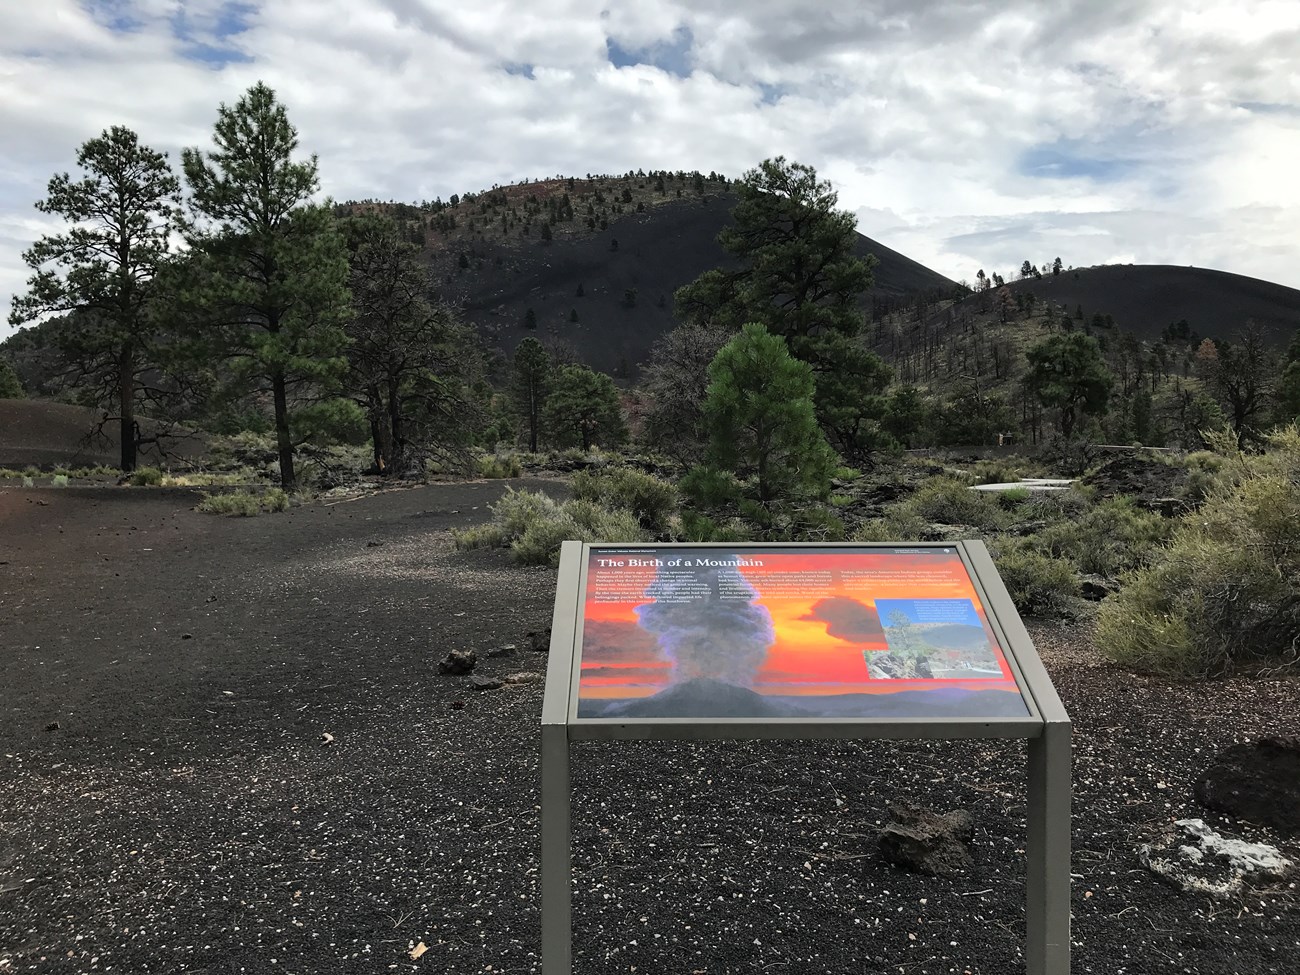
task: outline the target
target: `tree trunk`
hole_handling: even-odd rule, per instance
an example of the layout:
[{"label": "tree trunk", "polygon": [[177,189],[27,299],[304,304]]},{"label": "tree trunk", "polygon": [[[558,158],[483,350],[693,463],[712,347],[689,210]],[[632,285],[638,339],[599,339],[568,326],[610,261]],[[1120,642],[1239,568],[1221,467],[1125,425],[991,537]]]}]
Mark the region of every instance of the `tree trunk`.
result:
[{"label": "tree trunk", "polygon": [[378,384],[372,383],[367,386],[367,411],[369,415],[375,465],[379,473],[384,474],[391,468],[391,437],[387,422],[387,416]]},{"label": "tree trunk", "polygon": [[405,440],[402,423],[401,408],[398,379],[390,377],[387,382],[387,408],[391,440],[390,451],[391,469],[401,474],[403,468]]},{"label": "tree trunk", "polygon": [[137,467],[137,440],[134,413],[134,378],[133,357],[131,344],[127,341],[119,354],[118,369],[120,428],[120,460],[122,472],[129,473]]},{"label": "tree trunk", "polygon": [[529,386],[529,436],[531,453],[536,453],[538,449],[538,435],[540,408],[537,381],[530,381]]},{"label": "tree trunk", "polygon": [[276,429],[281,479],[281,486],[287,493],[296,490],[296,482],[293,458],[293,447],[290,433],[285,376],[282,368],[276,367],[272,374],[272,380]]}]

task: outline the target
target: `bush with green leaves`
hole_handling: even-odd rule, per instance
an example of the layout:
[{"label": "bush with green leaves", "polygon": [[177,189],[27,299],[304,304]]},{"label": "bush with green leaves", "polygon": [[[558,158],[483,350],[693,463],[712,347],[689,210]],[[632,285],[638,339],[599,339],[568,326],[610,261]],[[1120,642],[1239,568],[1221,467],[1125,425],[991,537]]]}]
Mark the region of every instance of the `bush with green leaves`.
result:
[{"label": "bush with green leaves", "polygon": [[502,479],[519,477],[522,469],[520,460],[517,455],[509,453],[495,453],[481,456],[477,458],[476,465],[479,476],[488,479]]},{"label": "bush with green leaves", "polygon": [[244,517],[251,517],[266,512],[283,512],[291,506],[291,496],[281,488],[274,488],[259,494],[242,491],[210,495],[205,495],[198,505],[198,510],[203,513]]},{"label": "bush with green leaves", "polygon": [[1138,508],[1130,497],[1117,497],[1102,501],[1077,518],[1059,521],[1045,528],[1033,537],[1032,543],[1036,549],[1051,557],[1064,559],[1075,565],[1082,572],[1114,577],[1148,563],[1170,537],[1173,522],[1154,513]]},{"label": "bush with green leaves", "polygon": [[1168,547],[1143,568],[1129,575],[1121,592],[1102,604],[1095,637],[1102,652],[1117,663],[1141,670],[1177,676],[1212,675],[1244,669],[1275,672],[1300,670],[1300,427],[1292,425],[1269,434],[1265,453],[1254,455],[1240,453],[1230,459],[1199,510],[1180,518]]},{"label": "bush with green leaves", "polygon": [[1006,517],[997,504],[987,493],[971,490],[968,485],[950,477],[935,477],[925,482],[903,505],[907,513],[927,523],[969,526],[976,528],[997,529],[1006,523]]},{"label": "bush with green leaves", "polygon": [[635,515],[641,527],[651,532],[659,533],[665,530],[678,505],[678,488],[665,480],[631,468],[623,467],[599,472],[583,471],[574,476],[572,487],[574,498],[594,501],[607,506],[629,510]]},{"label": "bush with green leaves", "polygon": [[1026,520],[1052,522],[1079,518],[1091,508],[1093,491],[1073,484],[1066,490],[1031,492],[1031,497],[1018,509],[1017,516]]},{"label": "bush with green leaves", "polygon": [[493,519],[490,523],[454,533],[457,548],[510,547],[514,558],[523,564],[534,565],[557,564],[560,545],[566,539],[611,542],[646,542],[652,538],[641,526],[635,514],[628,509],[614,508],[588,498],[574,498],[560,503],[542,492],[508,490],[499,502],[491,506]]},{"label": "bush with green leaves", "polygon": [[164,475],[158,468],[146,466],[137,468],[129,475],[129,483],[133,486],[160,486]]},{"label": "bush with green leaves", "polygon": [[964,472],[964,478],[968,484],[974,485],[1018,482],[1025,476],[1021,462],[1005,459],[984,459],[977,462]]},{"label": "bush with green leaves", "polygon": [[1043,616],[1061,612],[1067,606],[1067,599],[1079,595],[1079,582],[1073,566],[1067,561],[1045,555],[1024,544],[1006,540],[996,546],[992,553],[1000,576],[1018,610],[1023,614]]},{"label": "bush with green leaves", "polygon": [[54,488],[66,488],[69,484],[69,476],[66,474],[57,474],[53,476],[51,483]]},{"label": "bush with green leaves", "polygon": [[252,517],[261,513],[261,507],[257,499],[254,495],[244,492],[234,492],[205,496],[199,503],[197,510],[203,513],[231,516]]}]

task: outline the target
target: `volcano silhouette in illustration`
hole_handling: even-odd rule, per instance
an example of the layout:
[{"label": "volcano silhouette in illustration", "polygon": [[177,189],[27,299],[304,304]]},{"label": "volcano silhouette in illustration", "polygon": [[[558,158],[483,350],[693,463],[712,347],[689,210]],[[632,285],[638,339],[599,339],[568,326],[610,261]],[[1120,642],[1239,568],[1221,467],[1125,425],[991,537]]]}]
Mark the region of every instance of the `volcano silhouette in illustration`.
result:
[{"label": "volcano silhouette in illustration", "polygon": [[814,713],[787,702],[766,697],[749,689],[711,678],[694,678],[673,685],[649,697],[613,702],[586,716],[607,718],[618,717],[650,718],[655,717],[745,718],[811,717]]}]

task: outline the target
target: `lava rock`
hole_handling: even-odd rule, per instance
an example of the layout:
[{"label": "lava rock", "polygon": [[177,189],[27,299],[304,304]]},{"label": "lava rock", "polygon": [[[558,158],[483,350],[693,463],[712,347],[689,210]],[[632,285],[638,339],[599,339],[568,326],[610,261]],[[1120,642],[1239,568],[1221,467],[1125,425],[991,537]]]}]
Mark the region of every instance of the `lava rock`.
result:
[{"label": "lava rock", "polygon": [[1246,883],[1253,887],[1284,881],[1297,874],[1297,865],[1271,845],[1251,843],[1216,832],[1199,819],[1177,821],[1137,848],[1138,857],[1143,866],[1168,883],[1184,891],[1207,894],[1221,898],[1230,898],[1239,894]]},{"label": "lava rock", "polygon": [[528,632],[527,636],[530,651],[545,653],[549,651],[551,639],[551,628],[548,627],[543,630],[533,631]]},{"label": "lava rock", "polygon": [[477,654],[472,650],[467,651],[453,650],[438,664],[439,672],[443,674],[456,675],[465,675],[473,671],[477,662]]},{"label": "lava rock", "polygon": [[1235,744],[1216,756],[1213,763],[1193,784],[1194,795],[1203,806],[1243,819],[1274,827],[1293,835],[1300,833],[1300,737],[1266,737],[1253,744]]},{"label": "lava rock", "polygon": [[1117,591],[1117,587],[1109,580],[1102,576],[1089,573],[1080,576],[1079,595],[1086,600],[1095,601],[1101,601]]},{"label": "lava rock", "polygon": [[504,681],[498,678],[475,675],[470,678],[470,685],[476,690],[481,691],[496,690],[503,686]]},{"label": "lava rock", "polygon": [[503,680],[508,684],[523,684],[536,682],[542,680],[544,675],[539,672],[531,671],[520,671],[507,674]]},{"label": "lava rock", "polygon": [[518,650],[517,645],[513,644],[508,644],[494,648],[488,650],[486,655],[490,658],[497,658],[511,656]]},{"label": "lava rock", "polygon": [[974,822],[970,813],[964,810],[940,813],[908,803],[897,803],[889,805],[890,820],[879,830],[879,848],[884,859],[890,863],[911,871],[940,876],[953,876],[974,863],[968,850],[974,834]]}]

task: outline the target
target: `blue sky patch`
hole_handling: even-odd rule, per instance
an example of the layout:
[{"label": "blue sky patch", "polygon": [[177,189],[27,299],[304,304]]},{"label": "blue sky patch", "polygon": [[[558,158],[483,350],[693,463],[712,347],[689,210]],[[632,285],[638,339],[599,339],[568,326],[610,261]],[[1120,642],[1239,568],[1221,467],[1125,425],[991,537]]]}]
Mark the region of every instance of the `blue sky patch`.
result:
[{"label": "blue sky patch", "polygon": [[523,77],[529,80],[535,80],[533,64],[509,62],[504,65],[504,69],[508,74]]},{"label": "blue sky patch", "polygon": [[1255,114],[1300,117],[1300,105],[1283,103],[1251,101],[1237,103],[1236,107],[1243,108]]},{"label": "blue sky patch", "polygon": [[131,33],[143,27],[143,22],[133,14],[131,0],[83,0],[83,6],[96,22],[117,33]]},{"label": "blue sky patch", "polygon": [[1103,154],[1088,154],[1082,147],[1065,143],[1035,146],[1023,152],[1017,160],[1016,169],[1022,175],[1039,178],[1058,179],[1083,178],[1101,182],[1112,182],[1122,179],[1141,165],[1137,160],[1108,157]]},{"label": "blue sky patch", "polygon": [[186,58],[218,68],[224,67],[229,63],[248,63],[253,59],[233,45],[226,42],[247,30],[257,10],[255,4],[242,0],[233,0],[222,5],[211,21],[194,21],[187,16],[183,7],[170,19],[173,37],[182,42],[182,53]]},{"label": "blue sky patch", "polygon": [[645,48],[626,48],[612,37],[607,38],[607,59],[617,68],[627,67],[643,64],[655,67],[677,77],[687,77],[691,73],[690,54],[693,44],[693,35],[689,27],[682,25],[675,29],[670,39],[661,40]]}]

